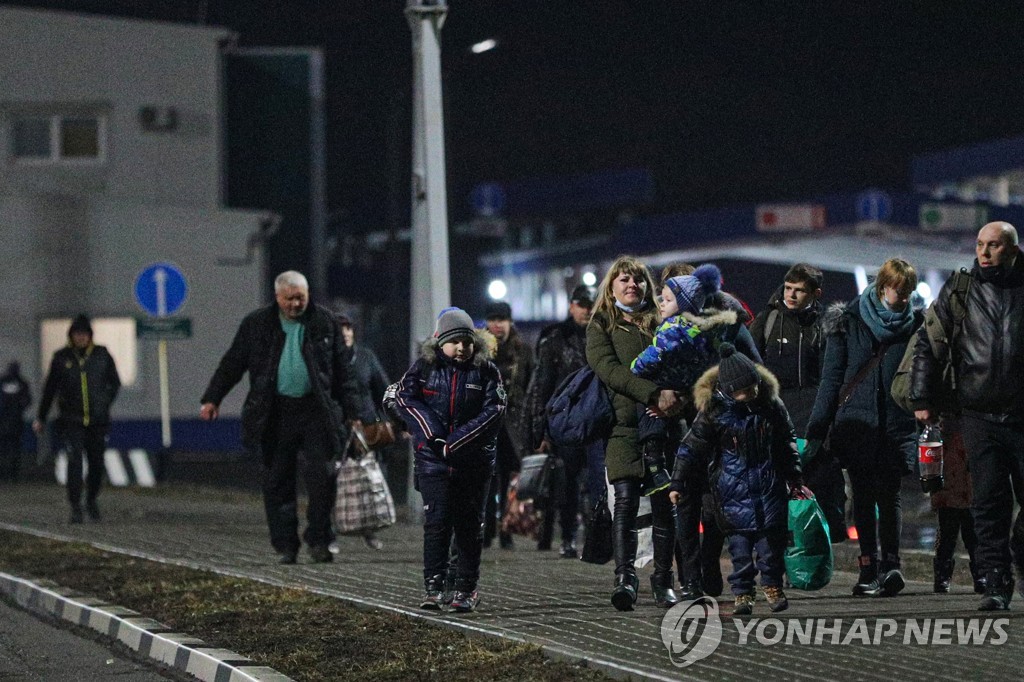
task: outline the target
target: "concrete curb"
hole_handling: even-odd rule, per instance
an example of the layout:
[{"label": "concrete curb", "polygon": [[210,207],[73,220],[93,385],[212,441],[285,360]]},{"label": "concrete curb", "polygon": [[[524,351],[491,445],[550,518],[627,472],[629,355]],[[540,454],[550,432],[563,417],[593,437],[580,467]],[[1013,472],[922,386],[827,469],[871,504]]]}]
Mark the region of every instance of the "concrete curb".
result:
[{"label": "concrete curb", "polygon": [[119,641],[141,655],[189,674],[204,682],[291,682],[290,678],[269,667],[255,665],[252,660],[233,652],[208,646],[203,641],[185,634],[173,632],[171,628],[124,607],[108,604],[98,599],[77,594],[73,591],[45,581],[34,582],[0,571],[0,592],[25,609],[57,618],[95,631],[105,636]]}]

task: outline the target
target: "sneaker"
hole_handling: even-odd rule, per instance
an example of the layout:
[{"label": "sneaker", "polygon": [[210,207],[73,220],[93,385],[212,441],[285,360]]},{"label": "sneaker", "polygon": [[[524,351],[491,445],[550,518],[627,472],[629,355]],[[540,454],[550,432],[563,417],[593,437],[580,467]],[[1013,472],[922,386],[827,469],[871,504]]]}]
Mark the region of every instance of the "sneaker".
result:
[{"label": "sneaker", "polygon": [[83,513],[80,507],[75,506],[71,508],[69,520],[69,524],[79,524],[83,523]]},{"label": "sneaker", "polygon": [[333,561],[333,554],[331,553],[326,545],[312,545],[308,547],[308,552],[314,563],[329,563]]},{"label": "sneaker", "polygon": [[479,603],[480,598],[477,590],[470,591],[456,591],[451,602],[451,607],[455,612],[466,613],[473,611]]},{"label": "sneaker", "polygon": [[1008,610],[1012,598],[1014,585],[1011,575],[1005,570],[996,569],[988,571],[985,576],[986,592],[978,607],[978,611],[991,611]]},{"label": "sneaker", "polygon": [[100,521],[101,517],[101,513],[95,500],[91,500],[86,502],[86,511],[90,520],[96,522]]},{"label": "sneaker", "polygon": [[297,560],[297,551],[282,551],[278,553],[278,563],[284,565],[289,565],[296,564]]},{"label": "sneaker", "polygon": [[379,551],[383,549],[384,545],[383,541],[378,538],[375,534],[371,532],[363,536],[364,541],[367,546],[372,549]]},{"label": "sneaker", "polygon": [[440,590],[432,590],[428,589],[425,593],[424,597],[420,604],[420,609],[439,611],[445,606],[444,593]]},{"label": "sneaker", "polygon": [[560,558],[567,559],[577,559],[579,555],[575,544],[570,542],[563,542],[560,548],[559,553]]},{"label": "sneaker", "polygon": [[786,595],[783,589],[779,587],[769,586],[763,587],[763,592],[770,609],[774,613],[780,612],[787,609],[789,605]]},{"label": "sneaker", "polygon": [[869,595],[875,597],[893,597],[904,589],[906,582],[899,569],[890,569],[880,574],[878,581],[879,587],[875,592]]},{"label": "sneaker", "polygon": [[735,597],[733,616],[745,616],[752,615],[755,598],[755,594],[742,594]]}]

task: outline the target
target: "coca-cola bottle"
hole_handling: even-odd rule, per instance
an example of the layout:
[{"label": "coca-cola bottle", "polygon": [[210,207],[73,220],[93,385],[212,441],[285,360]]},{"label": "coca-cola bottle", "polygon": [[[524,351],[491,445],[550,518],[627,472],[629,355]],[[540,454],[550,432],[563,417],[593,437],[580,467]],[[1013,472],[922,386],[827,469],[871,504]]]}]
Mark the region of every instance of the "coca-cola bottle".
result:
[{"label": "coca-cola bottle", "polygon": [[923,492],[930,494],[942,490],[944,485],[943,470],[943,442],[941,432],[937,424],[926,424],[922,430],[918,441],[919,449],[920,480]]}]

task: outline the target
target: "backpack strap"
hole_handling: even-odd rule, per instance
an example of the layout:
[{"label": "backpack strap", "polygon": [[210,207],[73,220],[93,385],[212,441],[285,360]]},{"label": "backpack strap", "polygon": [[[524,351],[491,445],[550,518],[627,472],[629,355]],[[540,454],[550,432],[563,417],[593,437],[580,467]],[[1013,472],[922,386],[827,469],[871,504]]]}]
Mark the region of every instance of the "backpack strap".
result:
[{"label": "backpack strap", "polygon": [[766,344],[770,338],[772,330],[777,320],[779,313],[777,308],[773,307],[769,312],[767,316],[763,334],[763,337]]},{"label": "backpack strap", "polygon": [[949,299],[949,304],[953,319],[953,326],[949,341],[949,346],[951,357],[958,345],[959,339],[962,333],[964,320],[967,313],[967,305],[968,297],[973,278],[966,269],[962,268],[953,274],[953,285]]}]

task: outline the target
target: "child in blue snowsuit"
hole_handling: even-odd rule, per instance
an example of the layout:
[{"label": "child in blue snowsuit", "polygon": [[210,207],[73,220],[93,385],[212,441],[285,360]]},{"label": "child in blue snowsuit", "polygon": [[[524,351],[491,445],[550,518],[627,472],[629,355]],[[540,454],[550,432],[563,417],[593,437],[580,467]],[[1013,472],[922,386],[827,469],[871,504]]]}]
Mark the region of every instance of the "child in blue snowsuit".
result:
[{"label": "child in blue snowsuit", "polygon": [[[438,317],[434,337],[424,343],[421,355],[400,380],[394,406],[405,422],[415,444],[415,488],[422,494],[424,513],[424,573],[425,595],[420,608],[439,610],[449,603],[454,611],[471,612],[479,602],[478,584],[482,546],[481,524],[495,460],[497,432],[505,411],[506,399],[499,371],[490,358],[489,344],[474,328],[470,315],[458,308],[447,308]],[[454,595],[445,594],[445,578],[449,568],[449,553],[453,535],[456,555]]]},{"label": "child in blue snowsuit", "polygon": [[677,453],[669,498],[675,503],[695,469],[707,473],[710,501],[723,532],[728,534],[733,571],[728,579],[735,598],[734,615],[751,615],[755,598],[754,581],[757,573],[771,611],[777,612],[788,608],[788,602],[782,589],[788,520],[788,498],[803,486],[794,429],[786,409],[779,396],[779,382],[769,371],[738,352],[731,344],[723,343],[720,349],[722,359],[719,365],[708,370],[698,381],[693,392],[696,405],[700,411]]}]

